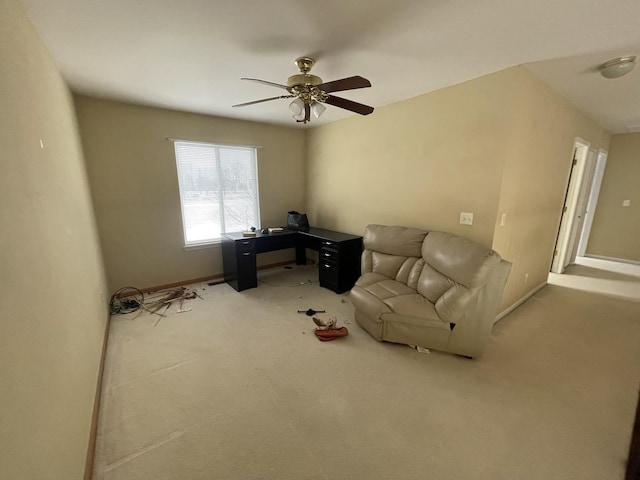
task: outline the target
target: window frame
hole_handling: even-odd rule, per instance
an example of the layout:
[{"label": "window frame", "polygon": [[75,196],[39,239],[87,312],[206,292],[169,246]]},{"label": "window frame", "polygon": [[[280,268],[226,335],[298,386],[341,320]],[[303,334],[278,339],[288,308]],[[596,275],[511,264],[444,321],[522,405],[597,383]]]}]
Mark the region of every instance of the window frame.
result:
[{"label": "window frame", "polygon": [[219,237],[210,239],[187,241],[187,230],[185,212],[185,193],[181,179],[178,152],[178,145],[201,146],[215,149],[215,166],[216,175],[218,179],[222,178],[221,171],[222,171],[220,149],[242,150],[251,152],[253,167],[253,171],[255,174],[255,191],[254,206],[256,214],[256,223],[255,227],[259,228],[261,222],[260,218],[261,214],[259,188],[258,151],[260,147],[248,145],[235,145],[198,141],[170,139],[174,145],[174,155],[179,196],[184,248],[186,250],[192,250],[205,248],[222,244],[223,235],[227,233],[225,224],[224,203],[224,190],[219,188],[218,195],[218,203],[220,211],[220,223],[221,233]]}]

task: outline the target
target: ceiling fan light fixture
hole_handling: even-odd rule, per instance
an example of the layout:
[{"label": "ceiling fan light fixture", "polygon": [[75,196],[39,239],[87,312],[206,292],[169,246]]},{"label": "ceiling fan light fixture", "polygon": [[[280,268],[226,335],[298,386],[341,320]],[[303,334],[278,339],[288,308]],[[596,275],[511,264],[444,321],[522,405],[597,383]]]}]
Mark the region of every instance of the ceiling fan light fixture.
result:
[{"label": "ceiling fan light fixture", "polygon": [[606,62],[599,67],[600,72],[603,77],[610,79],[621,77],[631,72],[635,65],[636,56],[625,56],[623,57],[617,57]]},{"label": "ceiling fan light fixture", "polygon": [[304,114],[304,103],[302,99],[298,98],[294,99],[289,105],[289,108],[291,112],[295,119],[296,114],[297,115]]},{"label": "ceiling fan light fixture", "polygon": [[320,116],[325,112],[326,108],[323,104],[318,102],[314,102],[311,106],[311,111],[314,115],[316,118],[320,118]]}]

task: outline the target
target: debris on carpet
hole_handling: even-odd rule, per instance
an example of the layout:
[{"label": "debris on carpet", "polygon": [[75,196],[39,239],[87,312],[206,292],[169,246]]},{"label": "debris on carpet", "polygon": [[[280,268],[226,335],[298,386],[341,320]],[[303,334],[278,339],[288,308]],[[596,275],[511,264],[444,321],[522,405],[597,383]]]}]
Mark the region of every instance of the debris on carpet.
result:
[{"label": "debris on carpet", "polygon": [[408,346],[417,350],[417,352],[421,353],[425,353],[429,354],[430,352],[430,350],[428,348],[420,346],[412,345],[408,345]]},{"label": "debris on carpet", "polygon": [[314,316],[312,319],[317,326],[314,332],[317,338],[321,341],[331,341],[348,335],[348,331],[347,327],[337,327],[337,319],[335,316],[326,321]]},{"label": "debris on carpet", "polygon": [[308,316],[312,316],[316,314],[317,313],[326,313],[326,311],[324,310],[315,310],[310,308],[307,310],[298,310],[297,312],[302,314],[302,313],[307,315]]},{"label": "debris on carpet", "polygon": [[110,305],[110,312],[113,314],[121,314],[132,313],[141,309],[141,313],[134,318],[138,318],[144,311],[159,317],[155,325],[163,318],[166,318],[171,307],[176,304],[176,313],[183,313],[191,311],[191,308],[185,308],[184,303],[188,300],[192,300],[196,298],[202,298],[195,289],[191,289],[186,287],[181,287],[153,292],[145,297],[143,293],[138,289],[133,287],[124,287],[115,292],[111,298]]},{"label": "debris on carpet", "polygon": [[111,314],[123,314],[132,313],[141,308],[144,301],[144,295],[142,291],[134,287],[124,287],[119,289],[110,297],[109,308]]}]

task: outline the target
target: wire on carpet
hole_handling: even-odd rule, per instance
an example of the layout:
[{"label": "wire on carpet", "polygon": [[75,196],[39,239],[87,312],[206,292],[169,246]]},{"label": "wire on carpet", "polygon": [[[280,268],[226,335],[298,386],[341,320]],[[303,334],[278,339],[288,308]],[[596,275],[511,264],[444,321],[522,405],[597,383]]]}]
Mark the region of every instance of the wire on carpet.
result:
[{"label": "wire on carpet", "polygon": [[[117,290],[111,297],[109,304],[109,309],[111,314],[125,314],[134,312],[141,308],[144,302],[144,295],[142,291],[134,287],[124,287]],[[125,295],[124,294],[129,291],[133,292]]]}]

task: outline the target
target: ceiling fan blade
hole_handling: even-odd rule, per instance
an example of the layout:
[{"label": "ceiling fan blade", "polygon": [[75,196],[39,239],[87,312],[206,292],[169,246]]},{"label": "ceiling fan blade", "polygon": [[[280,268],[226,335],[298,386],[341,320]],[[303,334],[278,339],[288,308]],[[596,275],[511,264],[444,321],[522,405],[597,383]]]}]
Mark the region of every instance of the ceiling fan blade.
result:
[{"label": "ceiling fan blade", "polygon": [[363,88],[371,87],[370,81],[360,76],[354,76],[346,78],[324,83],[319,85],[318,84],[318,88],[323,91],[328,93],[332,92]]},{"label": "ceiling fan blade", "polygon": [[241,107],[260,103],[274,100],[278,99],[291,98],[294,96],[292,95],[282,95],[284,96],[279,96],[258,100],[244,103],[233,105],[233,107]]},{"label": "ceiling fan blade", "polygon": [[263,80],[251,78],[241,78],[241,80],[244,80],[251,81],[267,85],[285,89],[288,90],[288,86],[280,84]]},{"label": "ceiling fan blade", "polygon": [[329,95],[324,102],[325,103],[358,113],[362,115],[366,115],[371,114],[374,110],[374,108],[366,105],[349,100],[339,97]]}]

